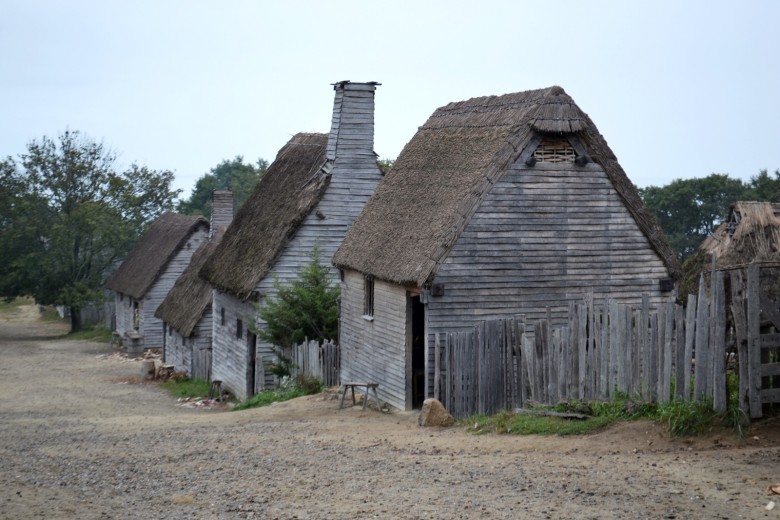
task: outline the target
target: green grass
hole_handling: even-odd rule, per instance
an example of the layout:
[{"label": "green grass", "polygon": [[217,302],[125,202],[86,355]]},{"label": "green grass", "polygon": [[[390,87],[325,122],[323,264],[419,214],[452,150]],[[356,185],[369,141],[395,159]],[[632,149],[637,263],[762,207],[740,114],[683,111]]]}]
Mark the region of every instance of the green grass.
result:
[{"label": "green grass", "polygon": [[43,314],[41,314],[40,319],[47,322],[64,321],[59,315],[55,307],[46,307],[46,308]]},{"label": "green grass", "polygon": [[208,397],[210,386],[210,382],[204,379],[172,379],[161,383],[161,386],[167,390],[173,396],[179,398],[204,398]]},{"label": "green grass", "polygon": [[68,333],[66,337],[71,340],[80,340],[97,342],[102,343],[109,343],[112,338],[112,332],[103,326],[96,325],[83,328],[78,331]]},{"label": "green grass", "polygon": [[739,439],[745,434],[744,427],[749,423],[743,413],[739,412],[735,380],[728,381],[730,396],[727,413],[719,414],[713,411],[711,402],[689,402],[677,400],[661,405],[630,400],[625,396],[620,396],[611,402],[593,402],[586,405],[578,402],[562,403],[554,407],[543,407],[559,412],[578,412],[584,407],[590,408],[592,417],[585,420],[576,420],[553,417],[516,414],[507,410],[492,416],[477,415],[465,419],[459,422],[468,427],[469,431],[479,434],[493,432],[501,434],[574,435],[591,433],[619,421],[642,419],[648,419],[665,425],[670,435],[674,437],[696,436],[711,431],[717,427],[730,428]]},{"label": "green grass", "polygon": [[324,388],[320,380],[311,376],[299,375],[294,381],[285,377],[281,386],[274,390],[268,390],[260,392],[251,398],[240,403],[233,408],[233,410],[242,410],[259,407],[267,406],[275,402],[280,402],[308,395],[319,393]]},{"label": "green grass", "polygon": [[13,298],[9,299],[4,297],[0,297],[0,312],[12,310],[21,306],[27,305],[31,305],[35,303],[33,298],[29,297],[21,297]]}]

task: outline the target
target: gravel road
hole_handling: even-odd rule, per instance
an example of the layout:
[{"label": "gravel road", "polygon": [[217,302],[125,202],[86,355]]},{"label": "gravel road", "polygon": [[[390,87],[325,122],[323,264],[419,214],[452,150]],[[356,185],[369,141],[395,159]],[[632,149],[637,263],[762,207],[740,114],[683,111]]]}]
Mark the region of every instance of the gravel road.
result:
[{"label": "gravel road", "polygon": [[120,360],[106,345],[62,340],[63,325],[39,322],[35,306],[0,314],[0,518],[109,519],[261,518],[266,519],[460,518],[599,519],[780,518],[780,506],[767,512],[767,486],[780,480],[780,424],[775,418],[758,424],[743,442],[722,431],[689,441],[669,439],[659,426],[646,422],[625,423],[593,435],[569,438],[470,434],[462,428],[419,429],[415,413],[382,413],[355,407],[338,411],[338,401],[325,394],[243,412],[183,407],[155,384],[131,384],[140,374],[140,362]]}]

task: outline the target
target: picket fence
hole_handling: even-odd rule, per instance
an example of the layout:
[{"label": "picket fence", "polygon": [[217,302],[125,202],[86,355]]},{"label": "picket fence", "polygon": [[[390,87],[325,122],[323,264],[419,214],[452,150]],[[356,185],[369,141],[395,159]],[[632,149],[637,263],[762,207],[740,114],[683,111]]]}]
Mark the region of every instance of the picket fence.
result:
[{"label": "picket fence", "polygon": [[[563,400],[609,400],[620,394],[643,400],[664,403],[672,399],[710,401],[717,412],[725,412],[727,405],[726,373],[728,361],[734,357],[727,357],[727,303],[723,271],[714,271],[708,288],[702,275],[697,295],[689,295],[686,307],[670,303],[651,307],[646,295],[640,305],[628,305],[609,300],[597,302],[587,294],[580,303],[570,303],[566,325],[552,325],[548,308],[548,318],[529,326],[522,317],[479,323],[473,331],[435,334],[434,394],[454,416],[459,418],[478,413],[491,414],[503,409],[522,407],[529,402],[553,404]],[[776,302],[771,302],[759,290],[759,272],[757,266],[747,271],[748,282],[744,283],[740,270],[731,273],[731,311],[739,370],[740,409],[752,417],[760,417],[763,403],[780,401],[780,333],[780,313]],[[762,317],[775,319],[767,334],[761,334]]]},{"label": "picket fence", "polygon": [[340,351],[338,345],[332,340],[326,341],[321,344],[316,340],[309,340],[285,350],[284,354],[292,363],[291,376],[295,377],[301,374],[318,378],[328,387],[340,385],[339,371],[340,367]]}]

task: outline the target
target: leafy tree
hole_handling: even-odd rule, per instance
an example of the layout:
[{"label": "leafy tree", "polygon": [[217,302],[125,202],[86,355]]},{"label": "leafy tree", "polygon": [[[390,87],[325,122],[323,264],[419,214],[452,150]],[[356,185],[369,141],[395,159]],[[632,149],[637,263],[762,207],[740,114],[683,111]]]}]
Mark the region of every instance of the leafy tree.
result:
[{"label": "leafy tree", "polygon": [[741,200],[748,201],[754,200],[757,201],[780,202],[780,169],[776,170],[772,176],[769,175],[767,169],[762,169],[756,176],[752,176],[746,186],[745,192],[743,194]]},{"label": "leafy tree", "polygon": [[0,218],[3,232],[2,244],[5,257],[0,286],[5,296],[31,295],[41,304],[63,305],[70,308],[72,330],[80,327],[80,309],[89,301],[99,301],[104,278],[119,259],[126,254],[143,231],[147,223],[172,207],[179,190],[170,190],[174,175],[169,171],[156,171],[134,164],[121,174],[115,170],[116,155],[101,143],[95,142],[75,131],[68,130],[58,136],[56,141],[47,137],[29,142],[27,152],[19,156],[20,165],[10,157],[2,163]]},{"label": "leafy tree", "polygon": [[321,342],[336,337],[338,332],[338,301],[340,294],[340,287],[331,282],[330,266],[321,263],[321,249],[316,245],[309,255],[310,261],[299,269],[297,279],[286,285],[279,280],[274,280],[275,296],[256,306],[259,317],[267,323],[265,328],[254,328],[254,320],[248,320],[253,331],[263,340],[275,346],[275,350],[280,362],[277,366],[271,367],[277,375],[286,375],[289,371],[289,361],[283,356],[283,349],[307,340],[317,339]]},{"label": "leafy tree", "polygon": [[229,189],[233,192],[235,212],[239,209],[251,193],[257,183],[268,168],[268,162],[262,158],[257,161],[256,165],[245,163],[243,157],[239,155],[232,160],[224,160],[215,167],[198,179],[189,199],[180,201],[177,207],[178,211],[186,214],[211,216],[212,192],[216,190]]}]

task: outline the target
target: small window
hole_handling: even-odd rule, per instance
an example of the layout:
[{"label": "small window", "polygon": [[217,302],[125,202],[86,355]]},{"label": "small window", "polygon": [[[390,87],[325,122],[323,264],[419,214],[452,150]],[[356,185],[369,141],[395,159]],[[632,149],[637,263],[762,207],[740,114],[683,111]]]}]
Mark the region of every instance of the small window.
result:
[{"label": "small window", "polygon": [[124,300],[124,294],[122,293],[120,293],[120,302],[123,302]]},{"label": "small window", "polygon": [[364,276],[364,310],[363,314],[365,318],[366,317],[372,318],[374,315],[374,281],[373,277],[369,276]]},{"label": "small window", "polygon": [[220,312],[221,320],[221,325],[224,326],[225,324],[225,310],[223,307]]},{"label": "small window", "polygon": [[171,338],[172,336],[172,334],[173,328],[169,326],[168,329],[168,334]]},{"label": "small window", "polygon": [[238,339],[242,339],[243,337],[243,323],[241,319],[237,319],[236,322],[236,338]]}]

